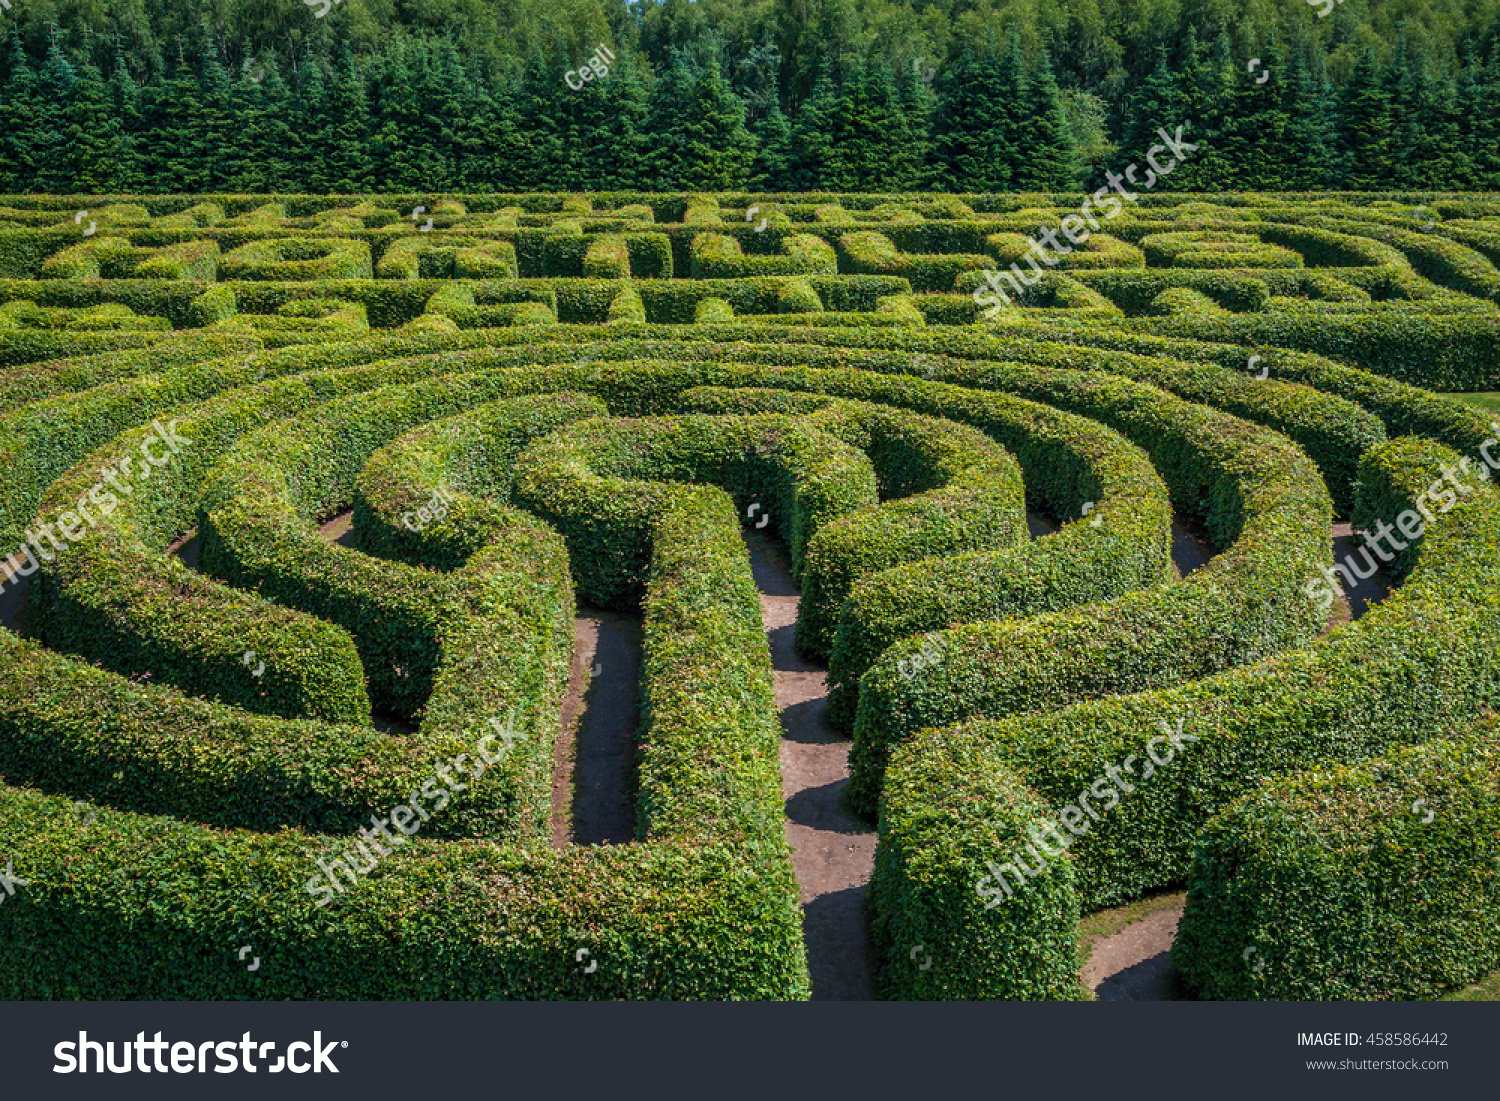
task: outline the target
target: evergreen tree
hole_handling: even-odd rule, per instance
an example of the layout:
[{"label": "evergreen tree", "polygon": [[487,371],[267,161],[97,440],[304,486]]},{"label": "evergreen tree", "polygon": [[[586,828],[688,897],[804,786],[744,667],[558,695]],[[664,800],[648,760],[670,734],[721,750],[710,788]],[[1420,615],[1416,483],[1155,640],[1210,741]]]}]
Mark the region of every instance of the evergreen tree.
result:
[{"label": "evergreen tree", "polygon": [[521,191],[531,185],[528,165],[531,143],[521,124],[518,87],[514,85],[500,85],[490,94],[479,120],[478,135],[482,151],[480,155],[475,187],[500,191]]},{"label": "evergreen tree", "polygon": [[327,118],[328,73],[321,59],[315,53],[307,56],[295,70],[293,89],[295,128],[303,143],[303,156],[293,172],[296,190],[326,192],[335,190],[327,165],[327,154],[323,138]]},{"label": "evergreen tree", "polygon": [[905,190],[915,186],[921,167],[908,125],[908,115],[898,96],[890,69],[882,64],[859,63],[853,67],[842,86],[837,127],[840,135],[827,185],[843,190]]},{"label": "evergreen tree", "polygon": [[1471,50],[1466,62],[1463,81],[1459,88],[1459,111],[1464,124],[1461,139],[1471,167],[1473,188],[1491,191],[1500,190],[1500,50],[1486,67]]},{"label": "evergreen tree", "polygon": [[1286,144],[1281,154],[1281,186],[1294,190],[1330,189],[1339,186],[1342,170],[1336,153],[1337,121],[1333,96],[1317,54],[1305,46],[1292,56],[1282,102],[1283,111],[1287,117]]},{"label": "evergreen tree", "polygon": [[202,60],[200,67],[200,112],[197,139],[209,187],[216,190],[222,188],[238,171],[238,165],[243,155],[241,120],[237,116],[228,74],[221,62],[211,35],[206,25],[203,29]]},{"label": "evergreen tree", "polygon": [[568,70],[568,64],[549,64],[545,58],[538,54],[532,56],[527,64],[519,100],[519,116],[527,155],[521,163],[520,175],[527,189],[546,189],[560,186],[558,166],[564,154],[562,128],[559,115],[562,100],[560,91],[568,91],[557,74]]},{"label": "evergreen tree", "polygon": [[650,93],[647,130],[650,136],[649,150],[646,154],[643,181],[647,188],[657,190],[677,190],[686,187],[688,102],[693,93],[693,78],[680,56],[665,73],[658,77]]},{"label": "evergreen tree", "polygon": [[[367,154],[371,121],[363,75],[355,65],[347,41],[340,45],[336,70],[328,84],[322,107],[322,125],[319,137],[327,186],[333,191],[352,192],[363,189],[368,165]],[[451,173],[450,163],[429,145],[433,155],[426,165],[429,186],[444,187]]]},{"label": "evergreen tree", "polygon": [[127,64],[122,43],[117,40],[114,52],[108,90],[110,109],[119,126],[119,142],[117,160],[116,186],[123,191],[134,192],[147,190],[147,164],[143,159],[141,151],[141,135],[142,120],[139,90]]},{"label": "evergreen tree", "polygon": [[424,141],[421,134],[422,118],[410,51],[405,42],[399,42],[386,58],[383,71],[377,83],[376,106],[372,119],[375,131],[371,144],[376,177],[384,186],[399,190],[424,189],[427,180],[422,161]]},{"label": "evergreen tree", "polygon": [[1030,153],[1017,164],[1015,176],[1016,186],[1029,190],[1056,192],[1068,191],[1076,186],[1079,168],[1076,150],[1063,107],[1062,98],[1048,59],[1044,53],[1029,83],[1027,100],[1032,123]]},{"label": "evergreen tree", "polygon": [[704,66],[694,82],[687,112],[682,170],[684,186],[697,190],[722,190],[739,189],[748,185],[756,150],[755,138],[745,127],[745,106],[729,87],[715,59]]},{"label": "evergreen tree", "polygon": [[67,106],[67,147],[69,155],[69,174],[72,190],[88,193],[103,193],[122,189],[122,168],[128,168],[128,148],[118,116],[114,112],[109,101],[108,90],[98,69],[86,62],[82,67],[71,101]]},{"label": "evergreen tree", "polygon": [[236,114],[240,122],[243,156],[239,159],[236,172],[226,185],[233,191],[258,192],[297,191],[297,166],[301,159],[302,142],[290,122],[292,107],[289,91],[281,76],[275,57],[269,56],[255,65],[234,88]]},{"label": "evergreen tree", "polygon": [[758,147],[751,174],[753,187],[765,190],[785,190],[791,188],[790,175],[793,159],[791,147],[791,127],[778,103],[773,102],[764,116],[756,122],[754,133]]},{"label": "evergreen tree", "polygon": [[649,70],[641,57],[623,52],[614,62],[607,78],[602,82],[608,107],[605,124],[590,158],[595,182],[591,187],[622,190],[637,188],[649,154],[651,135],[649,128],[649,92],[642,74]]},{"label": "evergreen tree", "polygon": [[818,76],[809,99],[804,104],[793,125],[790,145],[791,161],[787,173],[788,184],[795,189],[808,191],[833,189],[837,186],[831,182],[837,170],[836,149],[840,136],[838,129],[841,96],[839,86],[830,66],[825,63]]},{"label": "evergreen tree", "polygon": [[1345,165],[1346,186],[1362,190],[1378,190],[1388,185],[1394,175],[1391,144],[1392,118],[1391,98],[1372,52],[1366,51],[1354,68],[1342,98],[1340,149]]},{"label": "evergreen tree", "polygon": [[35,189],[44,192],[67,192],[72,190],[72,157],[68,145],[70,133],[68,113],[77,78],[75,70],[63,55],[54,38],[37,82],[36,93],[38,100],[36,136],[32,146],[36,169]]},{"label": "evergreen tree", "polygon": [[35,145],[39,132],[35,75],[18,36],[13,31],[11,38],[7,80],[0,90],[0,187],[9,192],[21,192],[36,189],[37,167]]},{"label": "evergreen tree", "polygon": [[965,55],[939,79],[938,104],[934,121],[933,152],[937,183],[946,189],[961,191],[1002,191],[1016,187],[1023,160],[1030,155],[1027,79],[1019,40],[1013,35],[1003,55],[997,58],[993,54]]},{"label": "evergreen tree", "polygon": [[906,155],[910,162],[908,183],[901,185],[913,189],[924,189],[930,185],[931,175],[929,165],[931,153],[930,127],[935,106],[930,82],[913,64],[897,70],[896,88],[899,107],[903,115],[908,143]]}]

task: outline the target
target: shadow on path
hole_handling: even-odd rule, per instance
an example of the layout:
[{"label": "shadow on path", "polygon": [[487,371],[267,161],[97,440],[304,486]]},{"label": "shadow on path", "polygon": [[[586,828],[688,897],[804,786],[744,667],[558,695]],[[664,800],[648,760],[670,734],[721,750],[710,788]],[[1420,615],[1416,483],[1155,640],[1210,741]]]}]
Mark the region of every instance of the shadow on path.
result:
[{"label": "shadow on path", "polygon": [[843,812],[839,800],[849,778],[848,755],[850,743],[834,738],[821,724],[827,694],[825,670],[798,657],[793,648],[793,631],[799,599],[784,548],[755,532],[745,534],[771,650],[783,735],[781,759],[787,826],[803,910],[804,937],[814,1000],[866,1000],[874,998],[873,972],[869,955],[864,905],[866,888],[872,869],[876,835],[869,827]]}]

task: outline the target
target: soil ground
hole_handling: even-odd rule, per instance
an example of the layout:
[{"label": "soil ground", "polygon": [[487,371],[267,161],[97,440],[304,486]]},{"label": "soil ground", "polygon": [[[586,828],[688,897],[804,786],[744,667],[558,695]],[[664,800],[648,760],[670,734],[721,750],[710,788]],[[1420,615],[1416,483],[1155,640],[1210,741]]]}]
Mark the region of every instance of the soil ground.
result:
[{"label": "soil ground", "polygon": [[872,870],[876,835],[871,827],[845,813],[839,801],[849,778],[848,754],[851,743],[834,737],[821,723],[827,692],[825,670],[798,657],[792,644],[799,597],[791,578],[786,549],[754,531],[746,535],[771,651],[777,700],[783,731],[781,758],[787,825],[804,918],[804,935],[814,1000],[866,1000],[874,998],[873,970],[869,959],[864,909],[866,887]]},{"label": "soil ground", "polygon": [[571,843],[587,845],[626,843],[635,836],[636,748],[642,631],[640,618],[581,606],[575,620],[575,647],[569,687],[563,702],[560,736],[554,765],[552,839],[555,848]]}]

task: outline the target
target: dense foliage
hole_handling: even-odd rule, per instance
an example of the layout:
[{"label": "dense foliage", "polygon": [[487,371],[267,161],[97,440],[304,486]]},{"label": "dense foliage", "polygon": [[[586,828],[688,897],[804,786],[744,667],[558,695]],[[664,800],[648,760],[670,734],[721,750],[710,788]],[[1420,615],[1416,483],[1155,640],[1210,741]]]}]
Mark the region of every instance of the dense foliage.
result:
[{"label": "dense foliage", "polygon": [[[1144,158],[1158,127],[1193,122],[1188,138],[1204,148],[1171,176],[1173,190],[1328,188],[1492,188],[1500,186],[1500,4],[1445,1],[1417,9],[1349,0],[1325,20],[1309,5],[1248,0],[1233,10],[1201,0],[1098,0],[1067,7],[1053,0],[910,2],[906,0],[671,0],[635,3],[452,0],[402,9],[383,0],[342,0],[322,19],[309,4],[140,0],[120,6],[43,0],[15,7],[11,38],[0,56],[0,191],[355,191],[367,188],[670,188],[1053,190],[1100,183],[1102,170]],[[608,48],[604,76],[576,76],[600,45]]]}]

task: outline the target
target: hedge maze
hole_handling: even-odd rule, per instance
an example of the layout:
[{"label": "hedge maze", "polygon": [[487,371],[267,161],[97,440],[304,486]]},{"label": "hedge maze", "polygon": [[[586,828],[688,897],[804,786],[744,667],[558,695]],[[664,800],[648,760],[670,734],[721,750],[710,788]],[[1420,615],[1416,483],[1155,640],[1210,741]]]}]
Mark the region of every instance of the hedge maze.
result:
[{"label": "hedge maze", "polygon": [[[1435,995],[1500,969],[1500,738],[1489,716],[1500,690],[1500,425],[1445,392],[1500,390],[1500,199],[1463,195],[1147,195],[1048,263],[1031,242],[1079,221],[1076,195],[534,195],[0,198],[0,538],[7,591],[25,585],[25,611],[0,638],[0,998],[807,998],[810,982],[783,805],[773,671],[742,530],[754,504],[789,551],[801,598],[796,648],[829,670],[828,724],[851,740],[848,805],[879,824],[867,910],[882,997],[1079,999],[1079,915],[1186,885],[1176,962],[1193,993],[1212,998],[1409,998]],[[554,761],[579,601],[644,617],[636,839],[624,845],[555,845],[549,835]],[[1340,615],[1331,526],[1369,533],[1362,560],[1400,583],[1355,623]],[[1171,564],[1174,521],[1203,531],[1215,556],[1185,578]],[[351,539],[332,543],[318,525],[353,510]],[[997,303],[996,271],[1016,271],[1025,292]],[[234,956],[247,943],[268,963],[250,975]],[[1061,526],[1030,539],[1028,511]],[[173,552],[193,534],[194,567]]]}]

